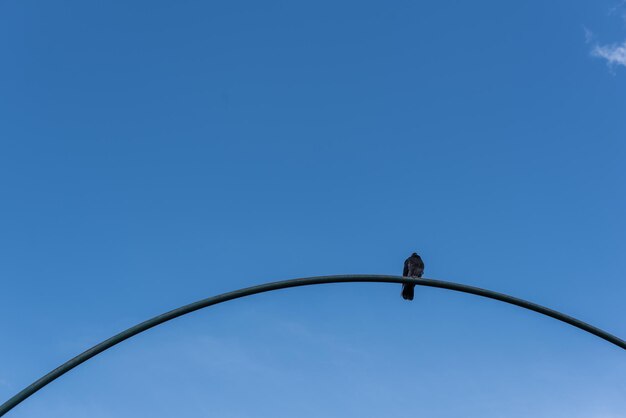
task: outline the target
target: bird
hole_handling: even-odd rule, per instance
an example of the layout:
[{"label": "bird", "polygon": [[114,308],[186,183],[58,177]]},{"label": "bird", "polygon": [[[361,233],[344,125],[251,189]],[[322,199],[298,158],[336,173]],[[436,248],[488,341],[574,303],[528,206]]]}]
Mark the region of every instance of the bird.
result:
[{"label": "bird", "polygon": [[[414,252],[410,257],[405,260],[404,265],[403,273],[403,277],[420,278],[422,277],[424,270],[424,262],[418,254]],[[411,301],[414,297],[414,284],[408,284],[404,283],[402,287],[402,295],[403,299]]]}]

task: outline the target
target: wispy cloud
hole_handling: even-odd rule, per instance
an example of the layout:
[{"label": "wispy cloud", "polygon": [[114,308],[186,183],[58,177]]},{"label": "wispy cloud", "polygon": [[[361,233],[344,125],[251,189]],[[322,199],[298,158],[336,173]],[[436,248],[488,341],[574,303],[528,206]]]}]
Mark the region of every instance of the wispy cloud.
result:
[{"label": "wispy cloud", "polygon": [[[605,44],[603,45],[595,42],[596,37],[593,32],[586,27],[583,27],[585,38],[585,44],[592,44],[591,53],[592,56],[605,59],[610,68],[612,69],[616,66],[626,66],[626,40],[621,43]],[[622,16],[626,21],[626,12],[623,11],[626,7],[626,0],[620,0],[619,3],[615,4],[609,11],[608,15],[610,16],[620,11],[622,12]]]},{"label": "wispy cloud", "polygon": [[622,9],[626,6],[626,0],[623,0],[621,1],[609,9],[609,13],[608,14],[609,16],[614,14]]},{"label": "wispy cloud", "polygon": [[626,66],[626,41],[620,44],[602,45],[595,45],[592,49],[591,54],[596,57],[604,58],[607,62],[609,66],[619,65]]},{"label": "wispy cloud", "polygon": [[594,35],[592,31],[590,30],[585,26],[583,26],[584,33],[585,37],[585,43],[589,44],[590,43],[594,40]]}]

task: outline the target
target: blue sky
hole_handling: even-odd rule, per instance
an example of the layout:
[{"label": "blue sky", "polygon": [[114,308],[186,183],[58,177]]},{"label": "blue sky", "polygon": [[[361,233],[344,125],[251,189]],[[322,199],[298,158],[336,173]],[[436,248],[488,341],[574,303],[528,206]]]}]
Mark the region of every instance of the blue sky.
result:
[{"label": "blue sky", "polygon": [[[617,1],[415,2],[84,1],[4,0],[0,2],[0,330],[0,400],[4,400],[74,355],[138,322],[198,299],[258,283],[304,276],[353,273],[400,274],[403,260],[414,250],[424,257],[427,277],[464,283],[515,295],[570,314],[625,338],[626,202],[626,4]],[[571,327],[512,306],[443,290],[418,288],[414,303],[401,300],[399,285],[345,284],[286,290],[235,301],[179,319],[125,342],[58,380],[8,414],[15,418],[132,417],[498,417],[626,418],[626,356],[622,350]]]}]

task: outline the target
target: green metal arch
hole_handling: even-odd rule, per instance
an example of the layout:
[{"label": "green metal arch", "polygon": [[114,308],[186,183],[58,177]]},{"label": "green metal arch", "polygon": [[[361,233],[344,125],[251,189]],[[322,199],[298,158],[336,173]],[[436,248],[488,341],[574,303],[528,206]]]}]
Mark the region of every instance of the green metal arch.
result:
[{"label": "green metal arch", "polygon": [[228,301],[265,292],[294,287],[323,284],[361,282],[384,283],[404,283],[452,290],[476,295],[497,300],[522,307],[554,318],[588,332],[626,350],[626,341],[600,329],[574,318],[561,313],[533,303],[500,293],[475,287],[449,282],[430,279],[415,279],[404,277],[380,275],[340,275],[303,278],[269,283],[237,290],[201,300],[170,311],[143,322],[128,329],[96,345],[68,361],[31,384],[0,406],[0,417],[4,415],[17,405],[45,386],[69,371],[95,356],[127,339],[158,325],[197,310]]}]

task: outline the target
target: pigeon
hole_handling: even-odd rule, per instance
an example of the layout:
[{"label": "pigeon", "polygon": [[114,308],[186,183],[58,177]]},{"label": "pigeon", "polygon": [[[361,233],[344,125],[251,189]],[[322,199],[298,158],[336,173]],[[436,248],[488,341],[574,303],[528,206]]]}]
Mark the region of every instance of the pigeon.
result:
[{"label": "pigeon", "polygon": [[[424,263],[421,258],[417,253],[413,253],[410,257],[405,260],[404,265],[403,273],[403,277],[420,278],[422,277],[424,270]],[[411,301],[414,297],[414,284],[403,284],[402,289],[402,295],[403,299]]]}]

